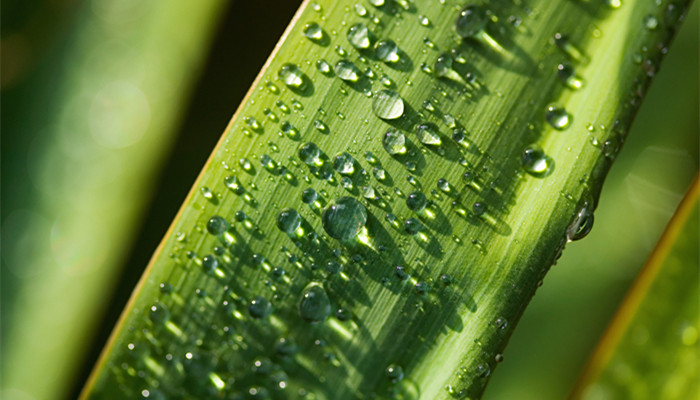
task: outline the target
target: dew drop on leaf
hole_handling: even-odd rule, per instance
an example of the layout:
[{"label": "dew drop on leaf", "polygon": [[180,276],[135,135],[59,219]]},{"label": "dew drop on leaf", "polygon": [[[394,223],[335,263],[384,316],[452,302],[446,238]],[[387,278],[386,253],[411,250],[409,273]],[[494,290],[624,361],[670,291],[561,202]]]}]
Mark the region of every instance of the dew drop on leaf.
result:
[{"label": "dew drop on leaf", "polygon": [[308,322],[315,323],[320,323],[326,320],[330,314],[331,310],[331,304],[328,295],[322,286],[318,283],[312,282],[303,290],[297,305],[298,311],[301,318]]},{"label": "dew drop on leaf", "polygon": [[390,120],[400,118],[404,112],[404,101],[398,93],[392,90],[384,89],[377,92],[373,99],[372,108],[375,115],[381,119]]},{"label": "dew drop on leaf", "polygon": [[322,224],[325,231],[332,237],[339,240],[344,241],[352,239],[356,237],[367,222],[367,211],[364,205],[357,200],[351,197],[342,197],[333,201],[327,206],[322,215]]}]

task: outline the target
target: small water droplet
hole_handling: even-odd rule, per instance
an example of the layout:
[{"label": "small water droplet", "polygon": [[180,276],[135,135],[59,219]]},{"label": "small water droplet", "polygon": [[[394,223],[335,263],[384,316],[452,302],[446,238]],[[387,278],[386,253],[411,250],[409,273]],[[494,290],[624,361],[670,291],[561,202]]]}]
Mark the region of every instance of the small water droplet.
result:
[{"label": "small water droplet", "polygon": [[306,188],[302,193],[302,201],[307,204],[311,204],[315,202],[318,198],[318,194],[315,190],[311,188]]},{"label": "small water droplet", "polygon": [[305,321],[313,323],[320,323],[326,320],[330,314],[331,310],[330,300],[324,288],[318,283],[312,282],[303,290],[297,306],[299,314]]},{"label": "small water droplet", "polygon": [[241,158],[240,160],[239,158],[239,164],[241,168],[245,171],[251,171],[253,167],[252,164],[249,159],[245,158]]},{"label": "small water droplet", "polygon": [[345,81],[352,82],[356,82],[359,80],[360,72],[353,62],[346,60],[341,60],[336,63],[335,68],[336,73],[339,78]]},{"label": "small water droplet", "polygon": [[367,221],[367,211],[364,205],[352,197],[342,197],[333,201],[327,206],[322,215],[322,224],[326,232],[332,237],[339,240],[344,241],[352,239],[358,235],[360,231],[365,225]]},{"label": "small water droplet", "polygon": [[214,195],[210,188],[206,187],[208,186],[204,186],[200,188],[200,193],[201,191],[202,196],[209,200],[212,200],[214,197]]},{"label": "small water droplet", "polygon": [[386,172],[384,169],[379,167],[375,167],[373,170],[373,174],[376,179],[380,181],[382,181],[386,179]]},{"label": "small water droplet", "polygon": [[423,227],[420,221],[416,218],[411,217],[406,220],[405,225],[405,232],[411,235],[415,235],[419,233],[423,228]]},{"label": "small water droplet", "polygon": [[218,267],[219,263],[215,256],[210,254],[211,255],[207,255],[202,258],[201,266],[205,273],[211,273],[215,271]]},{"label": "small water droplet", "polygon": [[266,317],[270,314],[272,307],[268,299],[263,296],[255,296],[250,302],[248,308],[249,313],[253,318],[257,319],[261,319]]},{"label": "small water droplet", "polygon": [[524,150],[521,155],[521,165],[526,172],[536,177],[544,177],[550,175],[553,169],[553,160],[546,155],[543,150],[535,146],[531,146]]},{"label": "small water droplet", "polygon": [[481,364],[476,367],[476,373],[478,377],[484,378],[489,376],[491,372],[490,367],[486,364]]},{"label": "small water droplet", "polygon": [[572,117],[564,108],[552,105],[547,107],[545,116],[548,123],[554,128],[558,130],[564,130],[568,128],[572,120]]},{"label": "small water droplet", "polygon": [[302,89],[305,85],[305,79],[304,74],[299,68],[296,64],[286,63],[279,69],[278,75],[286,85],[293,89]]},{"label": "small water droplet", "polygon": [[316,144],[309,142],[301,145],[298,152],[299,157],[305,164],[310,165],[318,165],[320,162],[320,151]]},{"label": "small water droplet", "polygon": [[395,63],[400,60],[399,51],[398,47],[394,41],[390,40],[381,40],[375,44],[375,55],[382,61],[388,63]]},{"label": "small water droplet", "polygon": [[658,27],[659,23],[658,19],[653,15],[652,16],[651,14],[644,17],[644,21],[643,22],[646,29],[650,30],[654,30]]},{"label": "small water droplet", "polygon": [[365,49],[369,48],[371,44],[371,40],[370,33],[368,29],[364,24],[360,23],[356,23],[349,28],[347,35],[348,40],[352,46],[358,49]]},{"label": "small water droplet", "polygon": [[301,218],[299,214],[295,209],[291,208],[286,208],[279,213],[277,217],[277,227],[283,232],[290,234],[294,233],[301,225]]},{"label": "small water droplet", "polygon": [[373,99],[372,108],[375,115],[381,119],[390,120],[400,118],[404,112],[404,104],[403,100],[399,94],[392,90],[384,89],[377,92]]},{"label": "small water droplet", "polygon": [[403,368],[399,365],[395,364],[391,364],[386,368],[385,373],[386,371],[386,376],[394,383],[398,382],[402,380],[404,376]]},{"label": "small water droplet", "polygon": [[333,165],[334,169],[339,173],[345,175],[351,175],[354,171],[354,165],[355,161],[353,157],[346,152],[337,155],[334,160]]},{"label": "small water droplet", "polygon": [[429,18],[428,17],[423,15],[419,15],[418,17],[419,21],[419,25],[427,27],[430,26],[431,22]]},{"label": "small water droplet", "polygon": [[604,3],[609,7],[615,9],[620,8],[622,5],[622,1],[620,0],[604,0]]},{"label": "small water droplet", "polygon": [[362,191],[363,197],[364,197],[371,200],[377,199],[378,197],[375,190],[373,186],[363,186]]},{"label": "small water droplet", "polygon": [[218,216],[212,216],[208,221],[206,226],[208,231],[211,235],[218,236],[228,230],[231,227],[224,217]]},{"label": "small water droplet", "polygon": [[329,75],[331,73],[332,69],[331,65],[324,59],[321,59],[316,62],[316,66],[317,70],[325,75]]},{"label": "small water droplet", "polygon": [[571,43],[568,36],[558,32],[554,36],[554,41],[558,48],[563,52],[569,57],[574,60],[580,62],[587,62],[586,58],[582,52],[575,46]]},{"label": "small water droplet", "polygon": [[434,65],[434,69],[435,75],[439,78],[445,78],[462,84],[466,84],[466,82],[459,73],[456,72],[453,68],[453,60],[452,56],[448,53],[443,53],[438,56]]},{"label": "small water droplet", "polygon": [[570,64],[567,63],[557,64],[557,75],[560,81],[566,86],[572,89],[577,90],[583,87],[584,82],[582,78],[578,77],[575,73],[574,67]]},{"label": "small water droplet", "polygon": [[591,206],[588,202],[584,202],[584,204],[576,214],[573,221],[567,229],[566,233],[568,242],[579,240],[587,236],[593,227],[594,219],[594,215]]},{"label": "small water droplet", "polygon": [[427,198],[424,193],[418,191],[410,193],[406,199],[406,203],[408,208],[414,212],[418,213],[424,210],[427,205]]},{"label": "small water droplet", "polygon": [[398,155],[406,153],[406,139],[404,134],[394,129],[390,129],[390,130],[386,132],[382,140],[383,148],[391,155]]},{"label": "small water droplet", "polygon": [[380,7],[384,5],[385,4],[385,0],[369,0],[370,4],[371,4],[376,7]]},{"label": "small water droplet", "polygon": [[357,15],[361,17],[363,17],[367,15],[367,10],[362,4],[358,3],[357,2],[354,6],[354,9]]},{"label": "small water droplet", "polygon": [[156,303],[156,304],[150,307],[149,317],[152,322],[156,325],[162,325],[170,319],[170,314],[169,310],[165,305],[160,303]]},{"label": "small water droplet", "polygon": [[321,42],[324,38],[324,34],[323,30],[319,24],[315,22],[312,22],[305,25],[303,29],[303,33],[306,37],[315,42]]},{"label": "small water droplet", "polygon": [[440,145],[441,141],[440,137],[438,133],[438,129],[436,125],[428,122],[428,123],[419,124],[416,128],[416,134],[420,142],[427,145]]}]

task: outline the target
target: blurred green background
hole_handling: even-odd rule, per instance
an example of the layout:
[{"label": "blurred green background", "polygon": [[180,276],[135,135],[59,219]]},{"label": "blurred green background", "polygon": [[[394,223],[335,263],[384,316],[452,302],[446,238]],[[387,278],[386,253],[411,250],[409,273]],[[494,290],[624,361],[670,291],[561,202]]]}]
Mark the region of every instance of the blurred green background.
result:
[{"label": "blurred green background", "polygon": [[[0,395],[3,399],[75,398],[140,275],[216,141],[301,1],[259,0],[252,2],[213,0],[192,1],[92,0],[2,1],[2,147],[1,151],[2,221],[2,383]],[[594,229],[585,240],[570,244],[522,318],[486,393],[486,399],[564,399],[640,267],[648,255],[698,169],[698,8],[695,4],[663,64],[602,192]]]}]

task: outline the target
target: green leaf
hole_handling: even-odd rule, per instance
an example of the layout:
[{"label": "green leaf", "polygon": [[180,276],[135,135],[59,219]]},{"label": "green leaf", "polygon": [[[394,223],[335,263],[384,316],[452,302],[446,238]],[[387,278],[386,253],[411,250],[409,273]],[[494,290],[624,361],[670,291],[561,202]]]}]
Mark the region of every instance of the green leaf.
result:
[{"label": "green leaf", "polygon": [[[685,4],[629,2],[622,7],[576,2],[531,1],[526,5],[497,0],[465,10],[462,2],[397,1],[378,6],[328,1],[304,4],[230,124],[146,272],[83,395],[89,398],[152,396],[181,397],[258,397],[359,398],[463,398],[480,396],[514,326],[542,278],[568,241],[586,235],[602,180],[621,145],[638,104],[664,52],[657,44],[668,42],[682,17]],[[643,25],[651,14],[659,26]],[[389,39],[398,47],[396,60]]]},{"label": "green leaf", "polygon": [[3,56],[2,245],[2,397],[49,399],[69,396],[104,312],[110,300],[145,205],[149,202],[157,167],[170,146],[178,117],[206,50],[222,1],[114,2],[28,2],[3,9]]},{"label": "green leaf", "polygon": [[574,391],[573,398],[591,398],[680,399],[697,398],[700,379],[700,364],[697,355],[700,324],[698,278],[700,261],[698,253],[700,210],[698,199],[700,185],[697,178],[670,223],[652,255],[645,266],[598,346]]}]

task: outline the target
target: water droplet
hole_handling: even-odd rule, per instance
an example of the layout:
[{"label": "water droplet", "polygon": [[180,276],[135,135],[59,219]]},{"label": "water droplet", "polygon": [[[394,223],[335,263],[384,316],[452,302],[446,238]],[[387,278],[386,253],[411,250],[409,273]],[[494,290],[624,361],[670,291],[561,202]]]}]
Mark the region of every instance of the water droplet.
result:
[{"label": "water droplet", "polygon": [[226,219],[220,216],[212,216],[207,223],[207,231],[211,234],[215,236],[219,236],[220,235],[230,228],[230,226]]},{"label": "water droplet", "polygon": [[201,264],[202,268],[203,269],[205,273],[211,273],[215,271],[218,267],[219,263],[215,256],[211,255],[206,255],[208,256],[203,257]]},{"label": "water droplet", "polygon": [[404,104],[403,100],[399,94],[392,90],[384,89],[377,92],[373,99],[372,108],[375,115],[381,119],[390,120],[396,119],[402,116],[404,112]]},{"label": "water droplet", "polygon": [[385,0],[369,0],[370,4],[371,4],[376,7],[380,7],[384,5],[385,4]]},{"label": "water droplet", "polygon": [[543,150],[535,146],[531,146],[524,150],[521,155],[521,165],[526,172],[536,177],[544,177],[549,175],[553,169],[553,161],[545,154]]},{"label": "water droplet", "polygon": [[423,295],[429,292],[431,289],[430,285],[427,282],[421,281],[415,284],[415,286],[416,291],[419,295]]},{"label": "water droplet", "polygon": [[250,302],[248,308],[249,313],[253,318],[257,319],[261,319],[267,317],[270,313],[272,307],[268,299],[263,296],[255,296]]},{"label": "water droplet", "polygon": [[472,207],[472,211],[476,217],[481,216],[485,214],[487,209],[487,204],[482,202],[475,202]]},{"label": "water droplet", "polygon": [[419,20],[419,24],[426,27],[429,26],[430,26],[431,23],[429,18],[428,17],[423,15],[420,15],[418,16]]},{"label": "water droplet", "polygon": [[272,171],[276,168],[276,164],[272,158],[267,154],[263,154],[260,158],[260,162],[261,164],[264,168]]},{"label": "water droplet", "polygon": [[347,35],[348,40],[352,46],[358,49],[366,49],[370,47],[371,43],[370,33],[368,29],[364,24],[360,23],[356,23],[349,28]]},{"label": "water droplet", "polygon": [[453,277],[451,275],[447,274],[442,274],[444,275],[441,275],[440,279],[443,284],[443,285],[447,286],[451,285],[454,281]]},{"label": "water droplet", "polygon": [[494,360],[498,363],[502,362],[504,359],[503,355],[499,353],[495,355]]},{"label": "water droplet", "polygon": [[335,313],[335,317],[340,321],[347,321],[351,319],[352,317],[352,312],[349,310],[345,308],[339,308]]},{"label": "water droplet", "polygon": [[367,221],[367,211],[364,205],[352,197],[342,197],[333,201],[327,206],[322,215],[322,223],[325,231],[332,237],[339,240],[344,241],[352,239],[357,236],[360,231],[365,225]]},{"label": "water droplet", "polygon": [[615,9],[620,8],[622,5],[622,1],[620,0],[604,0],[604,3],[609,7]]},{"label": "water droplet", "polygon": [[357,2],[354,6],[354,9],[357,15],[361,17],[363,17],[367,15],[367,10],[362,4],[358,3]]},{"label": "water droplet", "polygon": [[315,129],[322,133],[327,133],[329,132],[329,128],[328,127],[322,120],[318,119],[314,121],[314,125]]},{"label": "water droplet", "polygon": [[325,75],[329,75],[331,72],[332,67],[331,66],[325,59],[321,59],[316,62],[316,66],[317,70]]},{"label": "water droplet", "polygon": [[375,55],[382,61],[388,63],[395,63],[400,60],[399,51],[398,47],[394,41],[390,40],[381,40],[375,44]]},{"label": "water droplet", "polygon": [[340,273],[343,269],[343,265],[339,262],[335,260],[329,260],[326,264],[325,268],[328,273],[331,274],[335,274]]},{"label": "water droplet", "polygon": [[390,130],[386,132],[382,140],[383,145],[385,150],[391,155],[398,155],[406,153],[406,139],[404,134],[394,129],[390,129]]},{"label": "water droplet", "polygon": [[309,142],[301,145],[298,152],[299,157],[305,164],[312,165],[318,165],[320,162],[320,151],[316,144]]},{"label": "water droplet", "polygon": [[427,198],[424,193],[418,191],[410,193],[406,199],[406,203],[408,208],[414,212],[418,213],[424,210],[427,205]]},{"label": "water droplet", "polygon": [[203,197],[209,200],[211,200],[214,198],[214,194],[211,190],[211,189],[206,186],[204,186],[200,188],[200,191]]},{"label": "water droplet", "polygon": [[339,173],[345,175],[351,175],[354,171],[354,164],[355,160],[351,155],[346,152],[337,155],[334,160],[333,165],[334,169]]},{"label": "water droplet", "polygon": [[357,82],[359,79],[360,72],[353,62],[346,60],[341,60],[336,63],[335,68],[336,73],[339,78],[345,81],[353,82]]},{"label": "water droplet", "polygon": [[564,108],[552,105],[547,107],[545,116],[548,123],[554,128],[558,130],[564,130],[568,128],[571,122],[572,117]]},{"label": "water droplet", "polygon": [[502,317],[498,317],[494,322],[494,324],[498,330],[503,330],[507,329],[508,325],[508,322],[506,318]]},{"label": "water droplet", "polygon": [[476,367],[476,373],[478,377],[484,378],[489,376],[491,372],[490,367],[486,364],[481,364]]},{"label": "water droplet", "polygon": [[648,15],[644,17],[644,25],[646,29],[650,30],[654,30],[658,27],[659,23],[658,19],[653,15]]},{"label": "water droplet", "polygon": [[249,159],[245,158],[241,158],[240,160],[239,158],[239,164],[241,168],[245,171],[251,171],[253,167],[252,164]]},{"label": "water droplet", "polygon": [[416,128],[416,134],[420,142],[427,145],[440,145],[441,141],[440,137],[438,133],[438,129],[436,125],[432,123],[425,123],[419,124]]},{"label": "water droplet", "polygon": [[405,225],[405,232],[411,235],[415,235],[419,233],[423,228],[422,224],[421,223],[418,219],[412,217],[407,219]]},{"label": "water droplet", "polygon": [[297,65],[290,63],[286,63],[279,69],[278,75],[287,86],[294,89],[301,89],[305,85],[305,81],[304,74]]},{"label": "water droplet", "polygon": [[594,215],[589,203],[585,202],[583,206],[576,214],[575,218],[567,229],[566,233],[568,242],[582,239],[591,231],[594,221]]},{"label": "water droplet", "polygon": [[370,151],[366,151],[365,154],[365,160],[370,164],[374,164],[378,162],[378,160],[375,155],[371,152]]},{"label": "water droplet", "polygon": [[375,167],[373,170],[373,174],[376,179],[380,181],[382,181],[386,179],[386,172],[384,169],[379,167]]},{"label": "water droplet", "polygon": [[385,371],[387,376],[391,381],[395,383],[401,381],[405,375],[401,366],[396,364],[390,364],[386,369]]},{"label": "water droplet", "polygon": [[312,282],[303,290],[298,303],[298,312],[303,320],[313,323],[319,323],[325,321],[331,312],[331,306],[329,298],[326,292],[320,284],[315,282]]},{"label": "water droplet", "polygon": [[319,42],[323,40],[324,36],[323,30],[319,24],[315,22],[312,22],[305,25],[303,29],[303,33],[306,37],[315,42]]},{"label": "water droplet", "polygon": [[577,90],[583,87],[584,82],[582,78],[578,77],[575,73],[574,67],[570,64],[567,63],[557,64],[557,75],[560,81],[565,85],[571,89]]},{"label": "water droplet", "polygon": [[437,182],[437,187],[444,192],[448,193],[452,191],[452,188],[450,183],[444,178],[440,178]]},{"label": "water droplet", "polygon": [[170,313],[168,308],[164,304],[158,303],[150,307],[149,317],[152,322],[156,325],[162,325],[170,319]]},{"label": "water droplet", "polygon": [[377,199],[378,197],[375,190],[373,186],[364,186],[362,189],[362,193],[365,198],[372,200]]},{"label": "water droplet", "polygon": [[341,185],[344,188],[348,190],[352,190],[354,186],[352,181],[349,177],[345,176],[343,177],[342,177],[340,181]]},{"label": "water droplet", "polygon": [[302,201],[307,204],[311,204],[315,202],[318,198],[318,194],[315,190],[311,188],[306,188],[302,193]]},{"label": "water droplet", "polygon": [[569,37],[561,33],[556,33],[554,36],[554,41],[561,51],[565,53],[569,57],[574,60],[580,62],[587,62],[586,58],[582,52],[575,46],[569,41]]},{"label": "water droplet", "polygon": [[445,78],[462,84],[466,84],[466,82],[459,73],[456,72],[453,68],[453,60],[452,56],[448,53],[441,53],[436,60],[434,67],[435,75],[439,78]]},{"label": "water droplet", "polygon": [[294,233],[301,225],[301,218],[299,214],[295,209],[291,208],[286,208],[279,213],[277,217],[277,227],[283,232],[290,234]]}]

